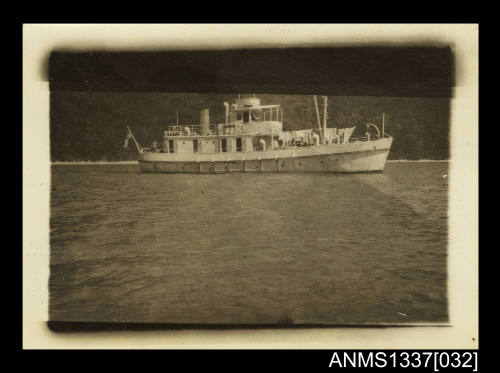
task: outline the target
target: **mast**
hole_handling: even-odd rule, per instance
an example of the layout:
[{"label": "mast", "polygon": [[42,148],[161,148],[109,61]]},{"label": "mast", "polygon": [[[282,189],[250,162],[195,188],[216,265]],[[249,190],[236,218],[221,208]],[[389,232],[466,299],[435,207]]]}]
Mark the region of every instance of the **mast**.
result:
[{"label": "mast", "polygon": [[324,108],[323,125],[323,142],[325,145],[326,141],[325,134],[326,134],[326,130],[327,112],[327,106],[328,96],[323,96],[324,102]]},{"label": "mast", "polygon": [[320,119],[318,105],[316,95],[313,95],[315,106],[316,113],[318,125],[319,132],[321,139],[322,137],[321,123]]}]

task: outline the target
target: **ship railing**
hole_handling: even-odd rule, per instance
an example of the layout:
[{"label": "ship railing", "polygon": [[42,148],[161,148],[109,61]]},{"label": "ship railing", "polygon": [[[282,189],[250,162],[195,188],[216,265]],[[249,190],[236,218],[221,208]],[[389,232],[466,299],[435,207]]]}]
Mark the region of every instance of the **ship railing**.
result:
[{"label": "ship railing", "polygon": [[141,149],[145,152],[151,152],[164,153],[168,152],[166,147],[162,147],[158,146],[160,147],[144,147]]},{"label": "ship railing", "polygon": [[172,126],[168,126],[168,130],[164,131],[164,135],[169,136],[217,136],[218,134],[217,126],[211,125],[207,127],[198,125],[176,125]]},{"label": "ship railing", "polygon": [[350,138],[349,141],[351,143],[366,141],[368,141],[368,138],[366,137],[359,137],[355,138]]},{"label": "ship railing", "polygon": [[225,125],[221,125],[221,128],[220,135],[233,135],[242,134],[241,131],[243,130],[240,128],[238,128],[236,124],[223,124]]},{"label": "ship railing", "polygon": [[[390,138],[390,136],[386,134],[383,136],[379,136],[373,135],[375,136],[370,136],[370,138],[366,137],[362,137],[350,138],[349,141],[350,143],[357,142],[362,142],[378,140],[384,138]],[[342,144],[342,141],[341,142]]]}]

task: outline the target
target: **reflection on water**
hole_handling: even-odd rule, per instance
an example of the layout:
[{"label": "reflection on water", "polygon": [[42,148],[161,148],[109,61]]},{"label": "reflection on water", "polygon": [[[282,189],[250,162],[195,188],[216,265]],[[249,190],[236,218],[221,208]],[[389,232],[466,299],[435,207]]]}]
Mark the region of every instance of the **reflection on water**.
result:
[{"label": "reflection on water", "polygon": [[435,321],[447,321],[447,177],[447,163],[390,163],[382,174],[229,174],[207,175],[170,174],[140,174],[137,165],[75,166],[52,166],[50,319],[60,321],[94,321],[189,323],[319,323],[348,324]]}]

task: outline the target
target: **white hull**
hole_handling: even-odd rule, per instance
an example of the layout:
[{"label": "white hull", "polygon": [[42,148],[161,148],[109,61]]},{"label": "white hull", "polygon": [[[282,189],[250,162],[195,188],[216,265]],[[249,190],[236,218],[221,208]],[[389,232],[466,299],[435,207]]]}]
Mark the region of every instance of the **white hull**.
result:
[{"label": "white hull", "polygon": [[344,144],[335,144],[263,151],[193,154],[144,152],[139,154],[140,167],[142,172],[174,173],[218,173],[241,172],[335,172],[341,173],[356,172],[370,172],[383,171],[392,142],[392,136],[378,140],[353,142]]}]

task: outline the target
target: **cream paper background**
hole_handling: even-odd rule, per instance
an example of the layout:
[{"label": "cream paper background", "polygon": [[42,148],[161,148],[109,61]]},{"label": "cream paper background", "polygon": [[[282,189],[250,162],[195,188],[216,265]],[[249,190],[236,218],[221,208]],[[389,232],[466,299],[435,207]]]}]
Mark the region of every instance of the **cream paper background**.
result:
[{"label": "cream paper background", "polygon": [[[306,24],[292,25],[270,24],[204,25],[102,24],[96,25],[74,24],[24,24],[23,29],[23,348],[59,349],[78,348],[104,349],[109,348],[166,348],[170,349],[197,348],[250,348],[389,349],[474,349],[478,347],[478,28],[478,24]],[[391,45],[452,45],[456,60],[456,86],[452,102],[451,151],[449,178],[450,185],[449,274],[450,325],[388,328],[338,328],[304,329],[215,330],[60,333],[53,333],[46,326],[48,315],[50,160],[49,153],[49,94],[47,78],[48,57],[52,49],[83,50],[132,50],[258,47],[361,44]]]}]

